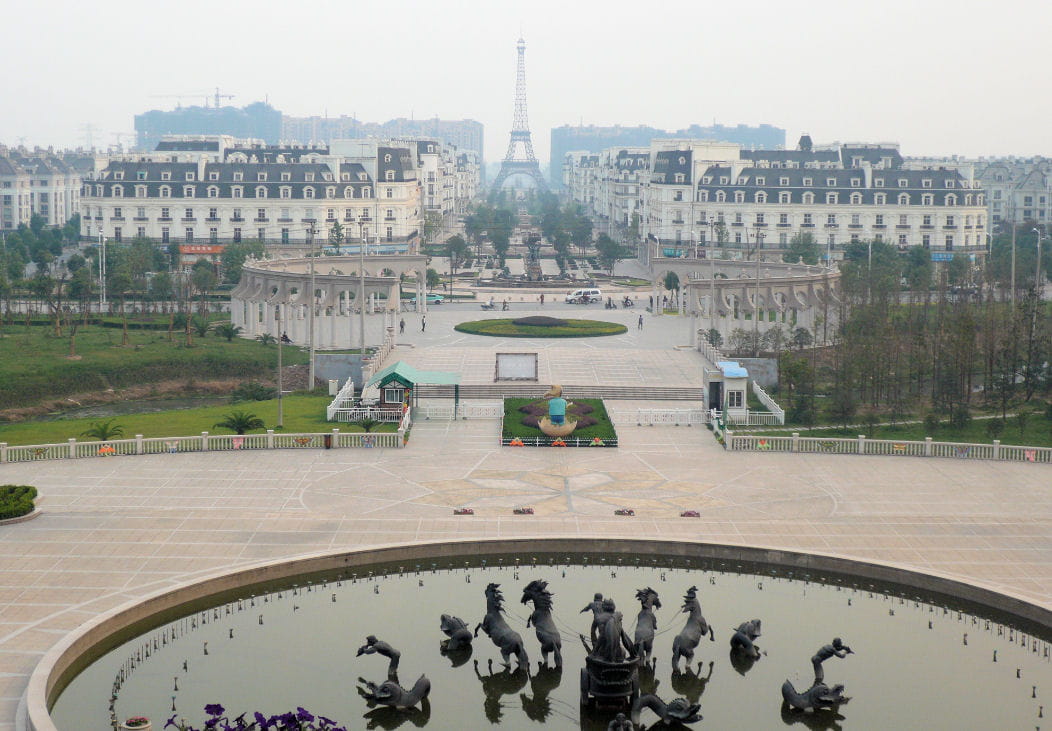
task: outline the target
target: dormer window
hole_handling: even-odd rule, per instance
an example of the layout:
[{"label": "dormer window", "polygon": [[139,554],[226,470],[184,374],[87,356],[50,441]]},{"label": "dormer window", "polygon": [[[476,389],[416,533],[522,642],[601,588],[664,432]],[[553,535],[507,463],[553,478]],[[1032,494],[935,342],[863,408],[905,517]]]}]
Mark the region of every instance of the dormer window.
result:
[{"label": "dormer window", "polygon": [[124,179],[124,175],[123,171],[115,171],[113,176],[115,180],[122,180]]},{"label": "dormer window", "polygon": [[787,177],[780,177],[779,180],[779,185],[782,186],[788,186],[789,184],[789,178]]},{"label": "dormer window", "polygon": [[875,178],[874,181],[874,187],[882,188],[885,184],[885,179],[883,178]]},{"label": "dormer window", "polygon": [[260,182],[266,182],[267,180],[267,175],[269,175],[265,172],[258,172],[257,175],[257,181]]},{"label": "dormer window", "polygon": [[258,198],[267,198],[267,189],[263,186],[257,186],[255,190],[255,196]]},{"label": "dormer window", "polygon": [[315,191],[314,187],[309,186],[304,189],[304,197],[312,200],[315,196]]},{"label": "dormer window", "polygon": [[184,197],[191,198],[195,196],[195,186],[184,186],[184,194],[183,192]]},{"label": "dormer window", "polygon": [[305,181],[308,182],[313,182],[315,177],[314,173],[305,173]]},{"label": "dormer window", "polygon": [[875,205],[886,205],[886,193],[877,193],[874,197],[874,201]]},{"label": "dormer window", "polygon": [[813,179],[810,177],[804,177],[803,180],[803,185],[806,186],[812,186],[813,184]]},{"label": "dormer window", "polygon": [[859,193],[852,193],[850,197],[850,203],[853,205],[858,205],[862,203],[862,195]]},{"label": "dormer window", "polygon": [[710,176],[704,176],[702,180],[703,184],[708,185],[712,183],[712,177]]},{"label": "dormer window", "polygon": [[765,177],[757,177],[755,183],[755,185],[759,186],[763,186],[766,184],[765,179]]},{"label": "dormer window", "polygon": [[217,186],[209,186],[207,190],[207,197],[212,198],[219,198],[219,190]]},{"label": "dormer window", "polygon": [[332,181],[333,177],[331,173],[329,172],[324,172],[322,177],[324,181]]},{"label": "dormer window", "polygon": [[826,183],[827,187],[834,187],[838,184],[835,178],[827,178]]},{"label": "dormer window", "polygon": [[744,203],[744,191],[736,191],[734,194],[734,203]]},{"label": "dormer window", "polygon": [[726,176],[721,176],[720,179],[720,184],[723,185],[727,185],[729,182],[729,178]]},{"label": "dormer window", "polygon": [[394,181],[395,179],[395,173],[393,170],[389,170],[385,172],[385,180],[390,181]]},{"label": "dormer window", "polygon": [[291,199],[291,187],[287,186],[280,186],[280,197],[284,199]]},{"label": "dormer window", "polygon": [[384,162],[386,163],[390,163],[393,157],[389,154],[385,154],[384,158]]},{"label": "dormer window", "polygon": [[372,195],[370,186],[366,186],[362,188],[362,198],[370,198]]},{"label": "dormer window", "polygon": [[682,165],[686,164],[686,159],[683,155],[678,158],[678,165]]},{"label": "dormer window", "polygon": [[190,181],[196,180],[195,179],[195,173],[193,172],[186,172],[185,175],[185,180]]},{"label": "dormer window", "polygon": [[739,177],[738,184],[741,185],[747,185],[749,181],[749,177],[744,175]]},{"label": "dormer window", "polygon": [[280,177],[281,181],[286,182],[291,180],[291,174],[288,172],[281,172]]},{"label": "dormer window", "polygon": [[681,173],[677,173],[674,175],[675,183],[681,184],[685,182],[685,174]]},{"label": "dormer window", "polygon": [[930,179],[923,179],[922,182],[922,187],[925,188],[931,188],[932,186],[932,180]]},{"label": "dormer window", "polygon": [[147,171],[137,171],[136,176],[137,176],[137,180],[147,180]]},{"label": "dormer window", "polygon": [[168,171],[163,171],[161,174],[161,179],[162,181],[166,181],[171,179],[171,173]]},{"label": "dormer window", "polygon": [[850,182],[851,186],[852,187],[856,187],[856,188],[861,186],[861,180],[857,178],[851,178]]},{"label": "dormer window", "polygon": [[123,197],[123,186],[119,185],[114,185],[111,189],[111,193],[113,197]]},{"label": "dormer window", "polygon": [[328,186],[326,189],[326,198],[331,199],[335,198],[336,188],[332,186]]},{"label": "dormer window", "polygon": [[945,187],[948,188],[953,188],[955,187],[954,182],[955,181],[951,179],[947,179],[945,182]]},{"label": "dormer window", "polygon": [[219,179],[219,173],[214,171],[210,171],[212,172],[209,172],[209,180],[212,181],[218,181]]},{"label": "dormer window", "polygon": [[354,197],[354,190],[352,186],[344,186],[344,198],[350,199]]},{"label": "dormer window", "polygon": [[239,182],[243,181],[243,173],[239,171],[233,173],[233,179],[235,182]]},{"label": "dormer window", "polygon": [[365,172],[359,172],[358,175],[358,180],[361,181],[365,181],[369,178]]}]

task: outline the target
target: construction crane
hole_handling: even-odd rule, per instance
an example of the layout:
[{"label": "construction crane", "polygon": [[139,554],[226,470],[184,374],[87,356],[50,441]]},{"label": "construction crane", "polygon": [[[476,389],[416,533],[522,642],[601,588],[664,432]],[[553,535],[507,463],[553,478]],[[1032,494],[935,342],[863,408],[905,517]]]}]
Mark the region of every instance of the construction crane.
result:
[{"label": "construction crane", "polygon": [[[218,110],[221,104],[221,99],[225,98],[228,99],[233,99],[235,95],[231,94],[221,94],[219,87],[215,87],[214,100],[214,108]],[[207,101],[206,104],[207,107]]]}]

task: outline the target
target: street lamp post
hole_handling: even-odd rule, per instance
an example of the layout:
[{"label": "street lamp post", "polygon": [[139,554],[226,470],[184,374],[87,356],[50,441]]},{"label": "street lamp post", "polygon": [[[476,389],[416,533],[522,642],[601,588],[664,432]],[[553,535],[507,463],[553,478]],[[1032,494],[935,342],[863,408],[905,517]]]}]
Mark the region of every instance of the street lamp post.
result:
[{"label": "street lamp post", "polygon": [[105,252],[105,239],[100,226],[99,239],[99,244],[100,248],[99,259],[100,293],[100,316],[106,307],[106,275]]},{"label": "street lamp post", "polygon": [[1036,258],[1035,281],[1035,287],[1038,303],[1042,302],[1044,285],[1044,278],[1041,266],[1041,260],[1042,248],[1041,244],[1043,237],[1042,232],[1037,228],[1032,229],[1037,236],[1036,245]]},{"label": "street lamp post", "polygon": [[283,302],[278,304],[278,328],[279,332],[278,343],[278,363],[277,384],[278,388],[277,401],[277,426],[283,429],[283,346],[285,335],[284,322],[283,318],[285,305]]},{"label": "street lamp post", "polygon": [[360,316],[359,339],[359,345],[360,357],[364,363],[365,351],[365,274],[364,272],[366,239],[364,232],[365,220],[363,215],[358,220],[360,236],[359,247],[359,312]]},{"label": "street lamp post", "polygon": [[310,301],[309,324],[310,329],[309,340],[309,381],[308,390],[314,390],[316,373],[315,368],[315,320],[316,298],[316,290],[314,246],[314,227],[312,222],[309,230],[310,238],[309,264],[310,278]]},{"label": "street lamp post", "polygon": [[758,330],[759,308],[760,256],[760,251],[765,234],[757,228],[756,231],[756,239],[755,258],[756,262],[755,277],[755,286],[753,320],[754,324],[754,345],[755,357],[759,357],[759,347],[760,343]]}]

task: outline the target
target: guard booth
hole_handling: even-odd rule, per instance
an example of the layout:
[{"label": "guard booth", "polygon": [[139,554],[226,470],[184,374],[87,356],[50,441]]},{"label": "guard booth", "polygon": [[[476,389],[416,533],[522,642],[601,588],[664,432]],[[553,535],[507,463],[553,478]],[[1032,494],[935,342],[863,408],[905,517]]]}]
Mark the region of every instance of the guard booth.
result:
[{"label": "guard booth", "polygon": [[453,386],[454,414],[459,408],[459,373],[419,370],[400,360],[377,373],[368,381],[363,391],[363,404],[366,400],[366,392],[370,392],[370,399],[378,408],[391,408],[405,404],[412,406],[418,405],[417,385]]},{"label": "guard booth", "polygon": [[746,392],[748,381],[748,371],[736,361],[718,361],[715,369],[706,368],[704,372],[707,403],[710,410],[722,412],[728,421],[736,417],[747,418],[747,403]]}]

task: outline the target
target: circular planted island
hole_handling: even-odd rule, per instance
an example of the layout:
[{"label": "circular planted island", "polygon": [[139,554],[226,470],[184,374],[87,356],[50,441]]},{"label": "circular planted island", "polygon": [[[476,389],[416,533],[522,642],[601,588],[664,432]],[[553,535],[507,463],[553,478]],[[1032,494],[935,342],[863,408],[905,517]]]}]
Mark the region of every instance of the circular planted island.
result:
[{"label": "circular planted island", "polygon": [[529,316],[518,318],[486,319],[461,323],[455,326],[454,330],[471,334],[496,337],[553,338],[598,337],[624,334],[628,330],[625,325],[613,322],[579,319],[567,319],[542,316]]}]

